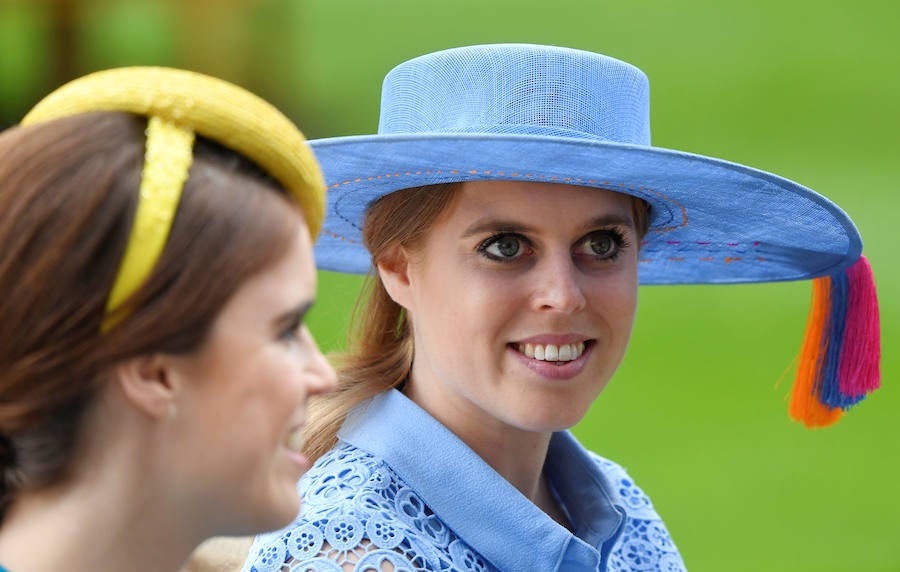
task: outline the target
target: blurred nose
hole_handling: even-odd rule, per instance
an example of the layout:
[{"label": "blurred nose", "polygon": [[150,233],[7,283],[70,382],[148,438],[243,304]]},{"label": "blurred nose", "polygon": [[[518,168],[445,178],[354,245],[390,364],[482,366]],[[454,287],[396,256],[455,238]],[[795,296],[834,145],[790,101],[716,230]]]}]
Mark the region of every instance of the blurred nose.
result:
[{"label": "blurred nose", "polygon": [[583,288],[579,280],[581,276],[572,259],[570,254],[567,250],[564,254],[548,256],[535,268],[536,272],[534,278],[536,286],[532,298],[532,306],[536,311],[545,312],[574,313],[583,309],[586,304],[586,300]]},{"label": "blurred nose", "polygon": [[337,388],[337,377],[335,371],[310,335],[313,347],[313,353],[310,366],[311,379],[309,385],[309,395],[314,395],[332,392]]}]

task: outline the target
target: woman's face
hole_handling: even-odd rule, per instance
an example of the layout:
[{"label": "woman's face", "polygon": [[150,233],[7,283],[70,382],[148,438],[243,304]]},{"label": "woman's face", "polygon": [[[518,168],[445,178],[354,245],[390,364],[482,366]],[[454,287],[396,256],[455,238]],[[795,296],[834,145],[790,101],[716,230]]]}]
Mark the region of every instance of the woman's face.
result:
[{"label": "woman's face", "polygon": [[184,382],[172,423],[178,440],[180,483],[187,506],[200,500],[208,506],[206,515],[218,520],[227,533],[238,534],[281,527],[297,515],[300,500],[295,483],[309,465],[300,452],[302,441],[299,433],[305,422],[307,398],[334,389],[335,375],[302,321],[314,298],[316,279],[310,240],[305,225],[299,224],[293,241],[284,258],[271,267],[247,280],[228,302],[212,326],[208,339],[197,353],[176,359],[175,374]]},{"label": "woman's face", "polygon": [[408,253],[409,261],[398,301],[407,308],[414,330],[415,354],[408,393],[444,424],[468,423],[474,427],[507,426],[523,430],[545,432],[568,428],[578,422],[615,372],[628,345],[637,303],[637,255],[639,242],[632,214],[632,199],[626,195],[596,189],[544,182],[487,181],[463,183],[455,200],[429,230],[421,246]]}]

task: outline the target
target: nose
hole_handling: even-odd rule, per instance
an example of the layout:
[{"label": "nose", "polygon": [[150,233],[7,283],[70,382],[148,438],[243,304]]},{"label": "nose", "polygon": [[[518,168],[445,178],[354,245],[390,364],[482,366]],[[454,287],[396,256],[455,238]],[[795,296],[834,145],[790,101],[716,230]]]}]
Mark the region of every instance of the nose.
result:
[{"label": "nose", "polygon": [[567,251],[565,255],[551,256],[545,258],[535,269],[536,271],[532,277],[535,281],[535,286],[532,297],[532,308],[540,312],[554,312],[570,314],[581,310],[587,305],[583,287],[580,281],[581,276],[570,255]]},{"label": "nose", "polygon": [[308,385],[308,395],[314,395],[328,393],[334,391],[337,386],[337,378],[336,373],[332,366],[322,353],[320,349],[310,334],[308,334],[313,347],[310,366],[309,365],[310,381]]}]

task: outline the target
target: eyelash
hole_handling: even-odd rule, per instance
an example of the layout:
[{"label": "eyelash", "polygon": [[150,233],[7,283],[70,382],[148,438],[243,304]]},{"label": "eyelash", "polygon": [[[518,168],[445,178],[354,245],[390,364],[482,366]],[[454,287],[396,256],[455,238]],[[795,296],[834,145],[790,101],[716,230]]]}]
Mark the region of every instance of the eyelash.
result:
[{"label": "eyelash", "polygon": [[593,254],[588,254],[587,256],[596,258],[603,261],[613,261],[620,257],[625,249],[629,248],[631,245],[627,237],[628,236],[624,229],[614,227],[600,230],[593,231],[580,240],[578,244],[584,244],[590,239],[599,236],[607,237],[612,239],[614,251],[610,254],[605,256]]},{"label": "eyelash", "polygon": [[297,318],[293,319],[289,325],[281,331],[278,335],[279,340],[287,342],[291,342],[298,341],[303,324],[302,319],[298,316]]},{"label": "eyelash", "polygon": [[[533,253],[532,243],[525,237],[516,233],[499,233],[488,238],[479,244],[477,250],[481,255],[490,260],[504,264],[511,264]],[[600,235],[611,238],[615,249],[611,254],[606,256],[591,254],[585,255],[601,261],[613,261],[619,257],[625,249],[631,246],[624,229],[614,227],[593,231],[587,234],[577,242],[575,248]],[[523,246],[529,251],[523,254],[518,252],[510,257],[499,256],[489,251],[490,247],[495,245],[504,239],[514,238],[518,242],[520,250]]]},{"label": "eyelash", "polygon": [[512,257],[504,257],[491,253],[488,249],[503,240],[511,238],[517,240],[520,247],[524,246],[531,251],[531,243],[524,236],[514,233],[499,233],[488,238],[479,244],[477,251],[483,256],[490,260],[502,263],[511,263],[516,261],[524,255],[517,254]]}]

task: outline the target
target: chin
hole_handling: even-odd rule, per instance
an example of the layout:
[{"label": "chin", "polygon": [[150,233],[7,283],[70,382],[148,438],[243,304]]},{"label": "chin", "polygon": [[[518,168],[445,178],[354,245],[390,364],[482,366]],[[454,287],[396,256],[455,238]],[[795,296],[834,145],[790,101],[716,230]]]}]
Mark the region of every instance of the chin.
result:
[{"label": "chin", "polygon": [[290,492],[286,491],[271,496],[266,503],[261,503],[251,507],[255,512],[251,530],[241,533],[247,534],[280,529],[291,523],[298,516],[301,505],[300,497],[293,482]]},{"label": "chin", "polygon": [[566,421],[561,421],[554,423],[549,423],[545,425],[542,431],[552,433],[568,430],[577,425],[580,419],[576,420]]},{"label": "chin", "polygon": [[559,412],[555,412],[540,418],[533,417],[524,420],[517,425],[522,429],[527,431],[545,433],[550,433],[567,430],[578,424],[584,418],[584,413],[568,415],[559,415]]},{"label": "chin", "polygon": [[522,429],[537,432],[554,432],[566,430],[578,424],[587,414],[588,406],[582,406],[572,407],[575,398],[567,396],[564,400],[544,398],[541,403],[534,403],[526,408],[518,417],[519,423],[516,424]]}]

